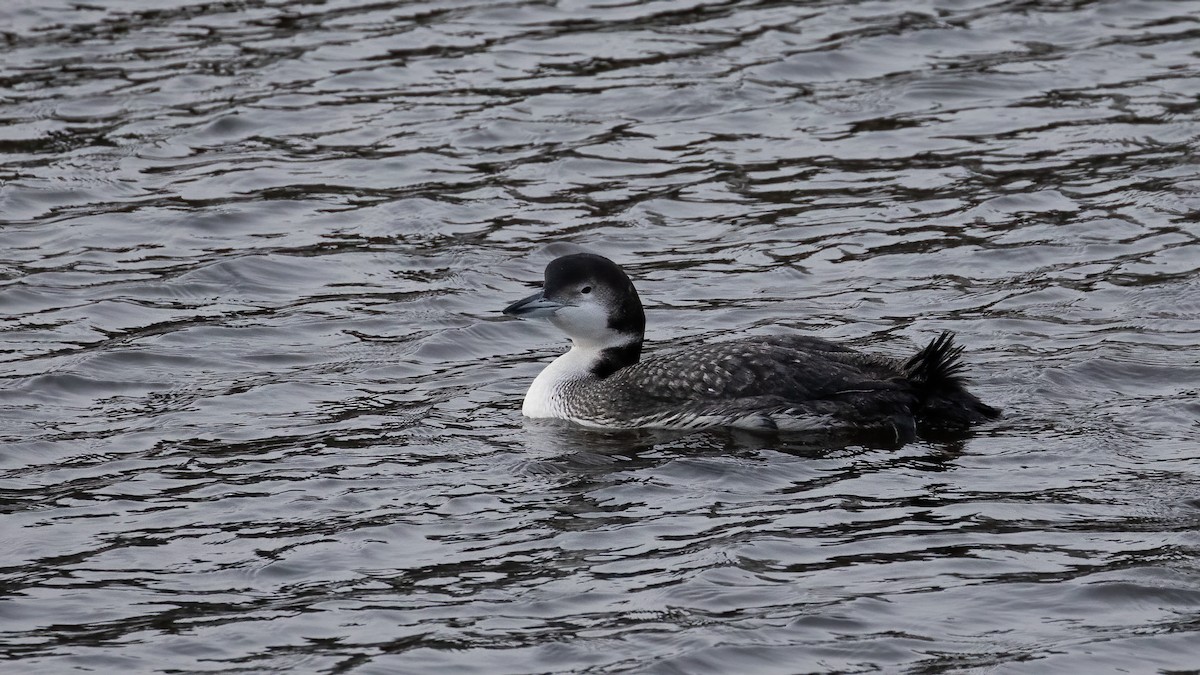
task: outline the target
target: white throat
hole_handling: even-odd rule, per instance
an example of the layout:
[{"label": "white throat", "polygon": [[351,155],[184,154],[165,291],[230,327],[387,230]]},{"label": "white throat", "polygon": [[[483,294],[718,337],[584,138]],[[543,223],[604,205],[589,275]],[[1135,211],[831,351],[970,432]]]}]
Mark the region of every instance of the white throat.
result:
[{"label": "white throat", "polygon": [[575,389],[598,381],[593,369],[603,360],[603,349],[617,348],[640,342],[642,336],[609,332],[602,341],[573,338],[571,349],[558,357],[542,370],[532,383],[524,399],[522,411],[525,416],[533,418],[564,418],[571,419],[569,397]]},{"label": "white throat", "polygon": [[600,358],[600,348],[593,343],[583,343],[573,342],[572,348],[554,360],[535,378],[525,396],[522,411],[525,416],[533,418],[561,418],[570,417],[567,413],[567,392],[572,386],[595,378],[590,370]]}]

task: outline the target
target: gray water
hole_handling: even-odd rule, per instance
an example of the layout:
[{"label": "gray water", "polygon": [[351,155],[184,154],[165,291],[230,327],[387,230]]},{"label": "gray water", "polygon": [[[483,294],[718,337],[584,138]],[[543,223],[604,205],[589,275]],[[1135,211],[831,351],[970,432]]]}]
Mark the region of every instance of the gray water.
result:
[{"label": "gray water", "polygon": [[[661,673],[938,672],[1074,673],[1200,671],[1200,168],[1200,2],[783,2],[761,1],[101,2],[48,1],[0,4],[0,590],[0,669],[15,672]],[[647,303],[650,345],[799,331],[902,358],[945,329],[958,332],[978,395],[1007,414],[960,442],[921,440],[899,448],[732,435],[603,433],[521,419],[520,400],[532,377],[565,343],[550,326],[504,319],[497,310],[535,288],[549,259],[575,250],[599,251],[627,267]]]}]

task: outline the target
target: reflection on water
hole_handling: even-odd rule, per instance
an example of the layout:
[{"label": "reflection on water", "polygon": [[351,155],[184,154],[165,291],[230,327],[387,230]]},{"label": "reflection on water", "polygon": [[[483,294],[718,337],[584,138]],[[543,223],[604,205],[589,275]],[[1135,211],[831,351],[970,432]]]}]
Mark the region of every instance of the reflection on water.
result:
[{"label": "reflection on water", "polygon": [[[1200,583],[1197,561],[1200,341],[1197,2],[669,3],[153,3],[131,1],[1,6],[0,115],[0,481],[3,654],[20,670],[478,672],[1062,671],[1191,670]],[[497,311],[537,280],[548,259],[575,250],[597,250],[626,266],[647,302],[650,346],[795,329],[898,357],[945,329],[958,331],[978,393],[1007,414],[965,441],[885,447],[727,434],[606,433],[520,419],[520,395],[562,339],[552,328],[503,320]]]}]

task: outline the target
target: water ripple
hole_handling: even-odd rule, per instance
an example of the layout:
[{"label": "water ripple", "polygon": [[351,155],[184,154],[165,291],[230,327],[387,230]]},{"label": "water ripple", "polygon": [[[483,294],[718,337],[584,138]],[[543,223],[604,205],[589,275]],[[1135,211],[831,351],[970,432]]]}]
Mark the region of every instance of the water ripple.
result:
[{"label": "water ripple", "polygon": [[[1200,307],[1198,302],[1196,2],[880,3],[665,2],[157,3],[121,2],[1,7],[0,119],[0,509],[4,514],[0,576],[3,655],[24,673],[70,670],[321,672],[664,672],[1188,670],[1196,630]],[[946,328],[960,333],[976,389],[1007,416],[967,440],[878,447],[725,434],[607,433],[521,419],[520,395],[562,340],[551,327],[503,320],[496,311],[534,285],[550,258],[582,249],[605,253],[627,266],[647,304],[651,345],[798,330],[899,357]]]}]

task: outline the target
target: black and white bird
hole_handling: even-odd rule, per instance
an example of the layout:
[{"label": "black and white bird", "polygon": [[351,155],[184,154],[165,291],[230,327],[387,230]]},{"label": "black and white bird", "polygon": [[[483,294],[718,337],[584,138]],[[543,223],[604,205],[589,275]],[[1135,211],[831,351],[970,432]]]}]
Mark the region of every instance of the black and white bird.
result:
[{"label": "black and white bird", "polygon": [[718,427],[765,431],[840,432],[874,431],[909,440],[919,431],[961,431],[1000,414],[965,389],[960,360],[962,348],[954,345],[952,333],[944,333],[906,361],[867,354],[817,338],[798,335],[751,337],[711,343],[642,356],[645,324],[643,305],[628,275],[611,260],[595,254],[574,254],[556,258],[546,267],[543,290],[508,306],[503,313],[518,318],[545,318],[571,338],[572,348],[549,364],[534,380],[525,397],[522,410],[527,417],[565,419],[588,427],[625,429],[636,428],[693,430]]}]

